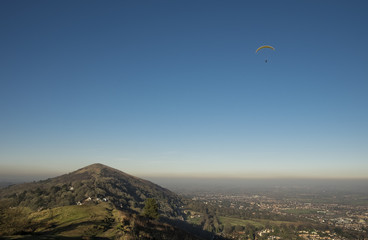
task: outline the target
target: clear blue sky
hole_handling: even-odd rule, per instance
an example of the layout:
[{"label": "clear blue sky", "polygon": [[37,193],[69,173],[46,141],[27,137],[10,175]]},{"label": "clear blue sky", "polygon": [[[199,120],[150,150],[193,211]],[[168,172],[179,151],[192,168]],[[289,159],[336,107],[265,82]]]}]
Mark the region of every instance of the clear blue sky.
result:
[{"label": "clear blue sky", "polygon": [[[364,1],[132,1],[18,1],[2,0],[0,5],[0,174],[3,179],[20,175],[50,175],[68,172],[93,163],[99,162],[138,176],[279,177],[319,177],[368,178],[368,2]],[[263,51],[259,57],[254,51],[263,44],[273,45],[277,50]]]}]

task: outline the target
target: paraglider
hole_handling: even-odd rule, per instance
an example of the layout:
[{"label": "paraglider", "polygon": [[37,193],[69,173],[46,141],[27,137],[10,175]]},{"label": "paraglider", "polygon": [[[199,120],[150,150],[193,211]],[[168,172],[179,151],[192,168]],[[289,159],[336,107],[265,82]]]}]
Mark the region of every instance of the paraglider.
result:
[{"label": "paraglider", "polygon": [[269,48],[273,50],[275,50],[275,48],[271,46],[267,45],[264,45],[260,47],[256,50],[256,54],[259,50],[266,48]]},{"label": "paraglider", "polygon": [[[264,49],[268,49],[266,48],[273,50],[274,52],[275,48],[274,47],[267,45],[262,45],[264,46],[260,46],[256,51],[256,55],[260,50]],[[269,62],[268,61],[267,57],[265,60],[265,63]]]}]

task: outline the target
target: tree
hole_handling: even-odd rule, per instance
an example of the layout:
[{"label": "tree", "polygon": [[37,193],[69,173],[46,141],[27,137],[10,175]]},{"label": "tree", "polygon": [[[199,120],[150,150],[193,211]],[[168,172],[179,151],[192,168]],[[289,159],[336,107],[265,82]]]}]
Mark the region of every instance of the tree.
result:
[{"label": "tree", "polygon": [[145,201],[145,205],[143,209],[142,215],[151,219],[158,219],[159,217],[159,211],[158,213],[159,208],[158,204],[155,199],[151,198],[147,198]]}]

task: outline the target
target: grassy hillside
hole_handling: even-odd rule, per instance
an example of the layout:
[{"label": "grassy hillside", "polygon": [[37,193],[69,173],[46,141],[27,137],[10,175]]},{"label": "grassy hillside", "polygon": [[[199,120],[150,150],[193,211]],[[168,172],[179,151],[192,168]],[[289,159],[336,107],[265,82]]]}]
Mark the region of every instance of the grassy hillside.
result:
[{"label": "grassy hillside", "polygon": [[10,236],[3,236],[4,239],[123,239],[121,240],[138,239],[148,240],[157,239],[180,239],[195,240],[200,239],[182,230],[167,224],[145,218],[138,215],[118,210],[110,203],[100,203],[98,204],[90,204],[79,206],[66,206],[58,207],[46,210],[33,212],[27,215],[32,227],[21,234]]},{"label": "grassy hillside", "polygon": [[113,231],[116,220],[116,218],[113,213],[114,208],[110,205],[112,204],[103,203],[95,205],[69,206],[59,207],[34,213],[30,216],[36,221],[45,223],[35,232],[42,234],[58,235],[71,237],[74,236],[89,236],[112,237],[115,232]]}]

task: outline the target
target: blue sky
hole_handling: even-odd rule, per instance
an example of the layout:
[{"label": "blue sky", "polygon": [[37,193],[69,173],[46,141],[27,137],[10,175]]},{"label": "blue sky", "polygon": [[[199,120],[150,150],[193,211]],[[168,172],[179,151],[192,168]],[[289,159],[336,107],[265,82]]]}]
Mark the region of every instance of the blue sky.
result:
[{"label": "blue sky", "polygon": [[[69,172],[93,163],[99,162],[138,176],[223,177],[250,177],[367,178],[368,162],[368,30],[365,25],[368,21],[367,1],[0,1],[0,173],[3,179],[21,175],[34,175],[43,176]],[[276,49],[255,54],[255,49],[264,44],[273,45]]]}]

